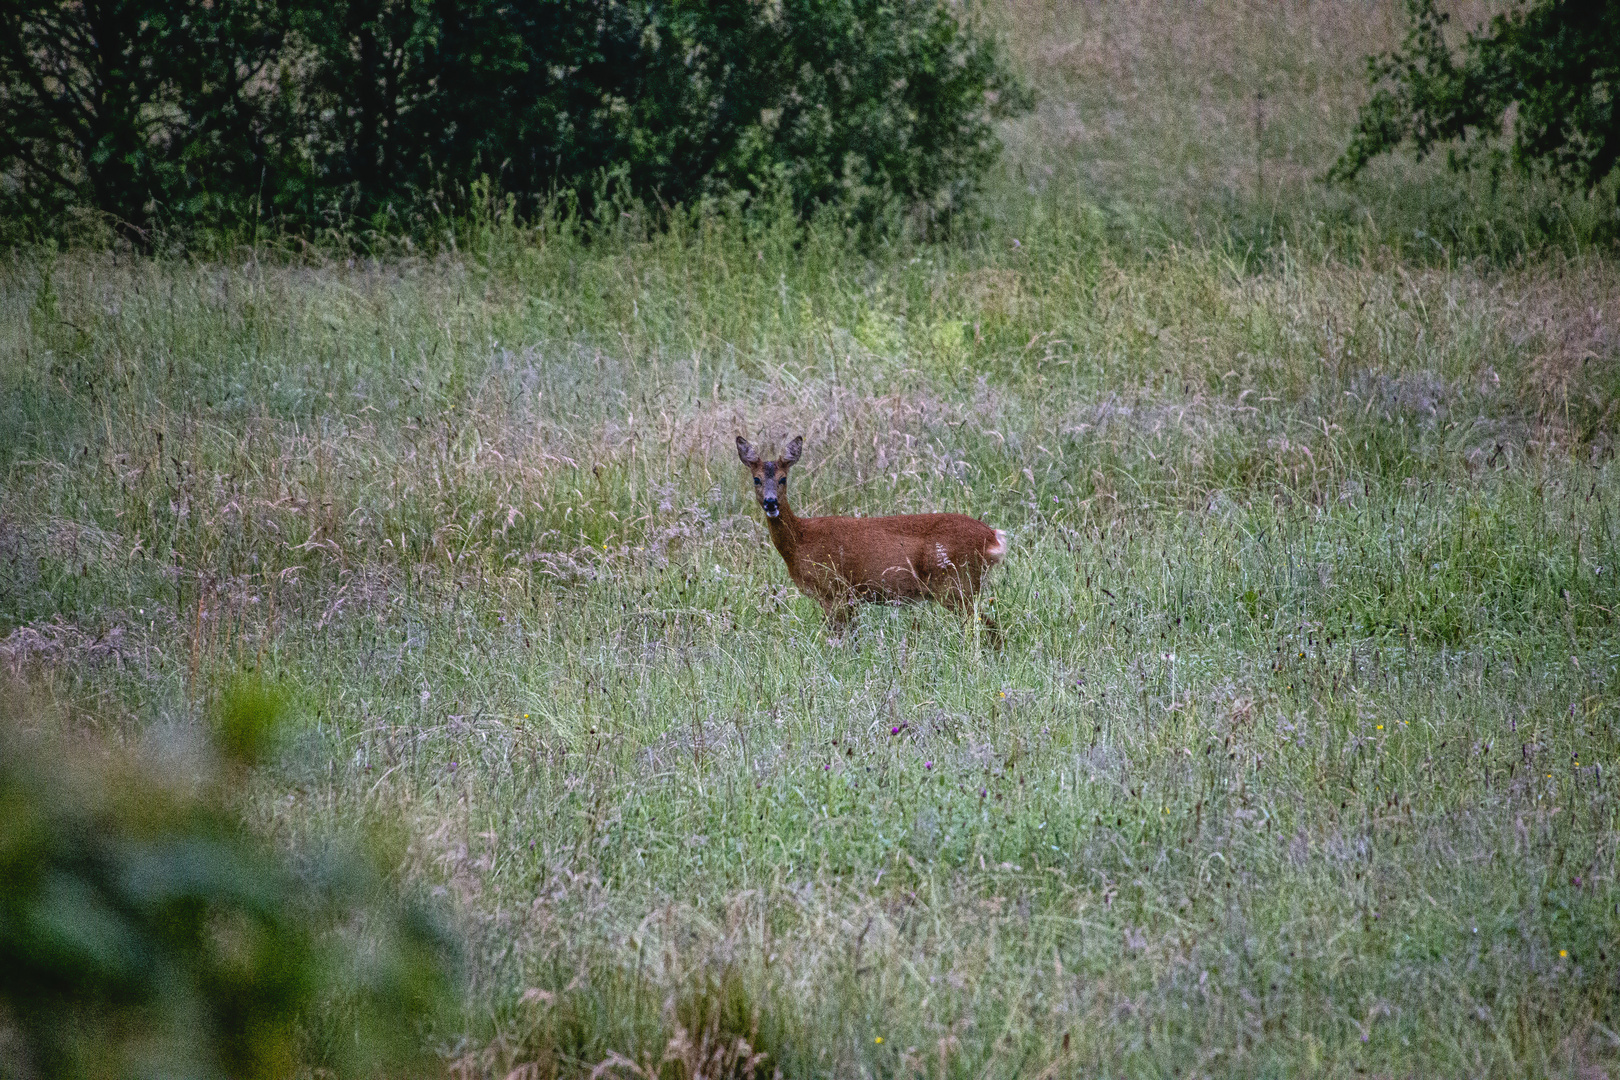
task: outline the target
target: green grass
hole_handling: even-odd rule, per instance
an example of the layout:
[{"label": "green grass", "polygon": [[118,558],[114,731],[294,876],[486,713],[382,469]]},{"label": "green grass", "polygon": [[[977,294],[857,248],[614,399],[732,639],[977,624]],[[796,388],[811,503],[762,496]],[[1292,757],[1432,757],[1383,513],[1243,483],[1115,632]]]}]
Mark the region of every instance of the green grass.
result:
[{"label": "green grass", "polygon": [[[1616,811],[1620,478],[1613,460],[1620,264],[1600,246],[1602,203],[1580,203],[1561,242],[1537,231],[1558,198],[1529,184],[1495,193],[1397,162],[1356,193],[1314,187],[1353,119],[1362,54],[1400,33],[1391,12],[1344,24],[1333,7],[1249,5],[1234,12],[1022,5],[1004,12],[1044,100],[1015,130],[978,224],[943,242],[860,246],[833,229],[705,213],[653,238],[474,223],[440,256],[230,251],[205,260],[14,252],[0,278],[0,660],[105,739],[157,744],[196,722],[234,672],[259,669],[299,702],[300,728],[242,799],[250,817],[291,844],[366,821],[408,836],[400,873],[440,893],[468,940],[465,1018],[429,1038],[475,1073],[576,1074],[621,1054],[616,1074],[747,1072],[738,1035],[786,1075],[1601,1075],[1620,1067]],[[829,643],[816,605],[792,591],[731,447],[737,432],[778,445],[806,434],[799,513],[963,510],[1009,531],[1013,554],[991,580],[1002,649],[938,609],[866,609],[853,641]],[[1256,169],[1250,108],[1256,79],[1278,104]]]}]

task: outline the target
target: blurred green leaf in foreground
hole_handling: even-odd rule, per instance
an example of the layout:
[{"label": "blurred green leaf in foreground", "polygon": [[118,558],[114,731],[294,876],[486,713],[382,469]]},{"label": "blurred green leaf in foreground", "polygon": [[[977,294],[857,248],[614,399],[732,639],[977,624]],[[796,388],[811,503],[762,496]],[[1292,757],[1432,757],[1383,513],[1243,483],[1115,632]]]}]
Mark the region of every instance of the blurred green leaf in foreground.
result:
[{"label": "blurred green leaf in foreground", "polygon": [[262,688],[242,683],[224,694],[216,710],[214,763],[183,767],[81,740],[43,734],[17,699],[0,702],[0,1073],[25,1076],[281,1076],[306,1066],[359,1076],[402,1064],[420,1049],[419,1025],[446,1001],[448,941],[426,912],[393,896],[370,858],[283,854],[247,830],[230,803],[230,782],[260,753],[278,724],[280,700]]}]

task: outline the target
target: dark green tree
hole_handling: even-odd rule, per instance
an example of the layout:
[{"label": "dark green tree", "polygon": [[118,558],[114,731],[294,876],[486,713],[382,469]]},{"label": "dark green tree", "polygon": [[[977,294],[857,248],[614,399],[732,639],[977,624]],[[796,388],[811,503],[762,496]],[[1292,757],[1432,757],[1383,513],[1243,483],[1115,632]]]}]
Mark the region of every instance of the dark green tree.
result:
[{"label": "dark green tree", "polygon": [[223,210],[241,215],[260,189],[280,187],[277,144],[291,135],[277,109],[280,70],[297,0],[241,0],[212,4],[172,0],[15,0],[0,6],[0,213],[49,221],[75,206],[108,215],[117,227],[138,238],[155,218],[190,220]]},{"label": "dark green tree", "polygon": [[[1492,20],[1487,30],[1469,33],[1458,56],[1446,42],[1447,13],[1438,10],[1434,0],[1409,0],[1411,26],[1401,49],[1369,60],[1369,75],[1376,92],[1362,110],[1353,139],[1329,175],[1342,181],[1354,177],[1375,157],[1410,141],[1419,158],[1444,143],[1453,169],[1483,165],[1497,173],[1508,158],[1522,171],[1545,169],[1567,185],[1591,190],[1613,173],[1620,158],[1620,0],[1534,0]],[[1500,146],[1511,116],[1511,155]]]},{"label": "dark green tree", "polygon": [[886,207],[926,203],[946,212],[963,202],[997,151],[992,121],[1029,103],[993,37],[947,0],[300,0],[20,0],[0,10],[0,209],[46,221],[73,207],[92,207],[137,234],[155,220],[211,224],[260,213],[303,228],[336,213],[361,217],[453,213],[483,175],[531,208],[564,194],[589,214],[599,193],[615,185],[641,201],[671,205],[731,193],[786,192],[802,214],[831,203],[864,220]]},{"label": "dark green tree", "polygon": [[864,217],[886,202],[961,201],[997,152],[992,121],[1026,106],[1028,95],[1012,75],[995,41],[938,0],[558,0],[514,4],[499,0],[342,0],[309,25],[317,61],[308,107],[324,153],[315,167],[334,187],[350,191],[361,214],[451,197],[487,173],[505,190],[531,201],[570,192],[587,211],[610,174],[639,199],[674,204],[723,193],[785,186],[800,211],[835,202]]}]

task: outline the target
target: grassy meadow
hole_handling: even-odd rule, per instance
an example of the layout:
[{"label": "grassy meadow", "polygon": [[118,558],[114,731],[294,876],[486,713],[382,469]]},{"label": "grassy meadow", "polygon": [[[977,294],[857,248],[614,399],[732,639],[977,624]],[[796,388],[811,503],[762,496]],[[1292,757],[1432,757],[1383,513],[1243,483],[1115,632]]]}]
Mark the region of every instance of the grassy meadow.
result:
[{"label": "grassy meadow", "polygon": [[[465,940],[463,1015],[429,1037],[459,1077],[646,1076],[1612,1076],[1620,1074],[1620,636],[1620,334],[1614,203],[1392,159],[1350,190],[1320,185],[1365,96],[1363,56],[1400,40],[1399,3],[1090,4],[1013,0],[989,8],[1041,98],[1013,125],[978,218],[929,241],[920,226],[874,247],[835,228],[710,207],[654,234],[630,211],[617,232],[483,216],[458,224],[435,254],[359,234],[149,259],[109,250],[13,251],[0,264],[0,668],[39,704],[27,719],[165,753],[188,742],[223,685],[251,670],[283,689],[296,717],[278,755],[241,794],[246,815],[289,844],[365,827],[395,838],[401,879],[439,897]],[[1009,531],[1013,550],[986,590],[1002,642],[936,608],[866,608],[850,640],[829,642],[818,607],[791,587],[732,446],[739,432],[772,449],[806,436],[792,503],[798,514],[963,511]]]}]

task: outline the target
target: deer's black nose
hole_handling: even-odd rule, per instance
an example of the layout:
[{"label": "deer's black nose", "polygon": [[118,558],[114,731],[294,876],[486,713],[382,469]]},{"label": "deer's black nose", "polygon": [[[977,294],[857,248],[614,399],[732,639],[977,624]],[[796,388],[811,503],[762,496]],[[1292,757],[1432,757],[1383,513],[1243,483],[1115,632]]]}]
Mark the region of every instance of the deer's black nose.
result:
[{"label": "deer's black nose", "polygon": [[778,500],[775,498],[767,498],[762,501],[763,508],[769,516],[775,516],[778,512]]}]

